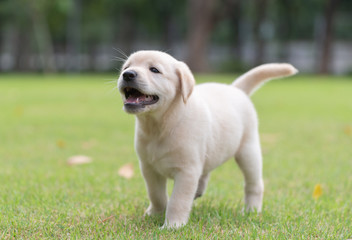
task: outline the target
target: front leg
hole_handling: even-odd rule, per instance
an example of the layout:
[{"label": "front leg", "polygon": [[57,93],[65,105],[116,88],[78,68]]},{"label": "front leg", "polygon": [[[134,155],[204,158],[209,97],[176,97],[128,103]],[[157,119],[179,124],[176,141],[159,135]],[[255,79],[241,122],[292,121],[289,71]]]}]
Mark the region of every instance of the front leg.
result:
[{"label": "front leg", "polygon": [[194,172],[180,172],[175,175],[174,181],[174,188],[166,210],[166,217],[165,222],[162,228],[178,228],[186,224],[190,213],[194,197],[198,186],[199,174],[195,174]]},{"label": "front leg", "polygon": [[141,164],[142,175],[143,174],[147,189],[148,195],[150,200],[150,204],[148,208],[145,213],[147,215],[151,215],[160,214],[164,212],[166,208],[167,204],[168,197],[167,194],[167,179],[163,176],[161,175],[152,168],[147,164]]}]

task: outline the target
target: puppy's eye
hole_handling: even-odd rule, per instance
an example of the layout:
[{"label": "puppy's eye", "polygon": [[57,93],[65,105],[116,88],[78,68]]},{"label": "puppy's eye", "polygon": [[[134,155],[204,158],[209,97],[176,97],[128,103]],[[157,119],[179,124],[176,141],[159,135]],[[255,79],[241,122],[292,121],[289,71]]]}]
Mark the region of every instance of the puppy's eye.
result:
[{"label": "puppy's eye", "polygon": [[153,67],[150,67],[149,70],[154,73],[160,73],[160,72],[157,68]]}]

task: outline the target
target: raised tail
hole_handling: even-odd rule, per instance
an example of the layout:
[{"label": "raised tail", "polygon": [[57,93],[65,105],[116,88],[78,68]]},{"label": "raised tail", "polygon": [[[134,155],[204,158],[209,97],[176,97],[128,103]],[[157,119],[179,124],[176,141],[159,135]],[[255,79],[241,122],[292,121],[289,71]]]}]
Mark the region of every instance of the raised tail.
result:
[{"label": "raised tail", "polygon": [[237,78],[232,84],[234,86],[244,91],[249,96],[264,83],[272,79],[282,77],[288,76],[296,74],[299,71],[290,64],[284,63],[273,63],[269,64],[264,64],[254,68]]}]

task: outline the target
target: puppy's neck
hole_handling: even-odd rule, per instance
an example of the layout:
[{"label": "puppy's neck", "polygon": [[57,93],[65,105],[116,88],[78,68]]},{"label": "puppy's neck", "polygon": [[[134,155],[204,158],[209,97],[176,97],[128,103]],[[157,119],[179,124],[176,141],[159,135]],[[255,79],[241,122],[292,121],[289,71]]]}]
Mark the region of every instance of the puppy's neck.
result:
[{"label": "puppy's neck", "polygon": [[160,137],[171,134],[177,128],[184,117],[186,112],[187,104],[184,103],[181,98],[176,98],[167,108],[156,111],[143,114],[136,116],[136,119],[138,127],[136,128],[140,132],[137,134],[142,134],[146,136],[154,136],[159,135]]}]

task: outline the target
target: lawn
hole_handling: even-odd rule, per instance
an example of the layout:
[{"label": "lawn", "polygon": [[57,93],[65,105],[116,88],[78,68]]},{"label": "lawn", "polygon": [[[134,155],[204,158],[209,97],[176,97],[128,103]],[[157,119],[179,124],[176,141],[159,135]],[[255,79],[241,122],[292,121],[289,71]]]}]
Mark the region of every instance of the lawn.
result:
[{"label": "lawn", "polygon": [[[252,98],[258,111],[264,160],[264,178],[266,186],[262,214],[242,214],[243,200],[243,178],[233,159],[213,172],[206,194],[195,202],[188,225],[179,230],[159,230],[163,222],[163,217],[142,217],[149,201],[133,147],[134,117],[122,112],[122,103],[112,81],[116,76],[112,75],[57,75],[53,76],[33,75],[0,75],[0,239],[222,239],[352,239],[352,77],[334,77],[298,76],[288,79],[270,82],[255,93]],[[206,81],[231,82],[234,77],[226,75],[197,76],[198,82]],[[85,155],[93,158],[91,163],[79,165],[69,165],[66,160],[75,155]],[[128,179],[119,175],[119,169],[126,164],[133,164],[134,176]],[[313,198],[313,190],[318,183],[323,193]]]}]

